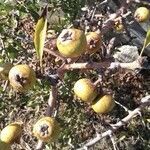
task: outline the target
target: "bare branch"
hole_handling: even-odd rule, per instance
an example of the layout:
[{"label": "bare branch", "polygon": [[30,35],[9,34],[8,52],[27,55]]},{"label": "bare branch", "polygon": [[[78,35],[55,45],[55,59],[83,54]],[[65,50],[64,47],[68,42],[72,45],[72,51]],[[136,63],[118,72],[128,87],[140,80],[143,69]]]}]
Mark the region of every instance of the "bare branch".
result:
[{"label": "bare branch", "polygon": [[112,134],[110,135],[109,135],[113,145],[113,149],[116,150],[117,150],[114,138]]},{"label": "bare branch", "polygon": [[111,125],[112,129],[110,129],[106,131],[101,134],[97,134],[97,136],[96,137],[85,144],[82,145],[84,146],[78,149],[79,150],[84,150],[84,147],[89,147],[95,144],[103,138],[107,136],[109,136],[122,126],[126,124],[133,118],[139,114],[139,112],[141,112],[143,108],[148,107],[146,106],[150,106],[150,95],[147,96],[143,98],[142,97],[141,104],[138,108],[137,108],[130,112],[129,115],[128,115],[124,118],[115,124]]},{"label": "bare branch", "polygon": [[52,116],[54,108],[55,108],[56,98],[57,100],[57,93],[58,95],[57,91],[57,87],[56,86],[52,86],[49,94],[48,105],[46,113],[46,116]]},{"label": "bare branch", "polygon": [[100,68],[109,67],[110,63],[111,62],[104,62],[98,63],[95,62],[91,63],[79,63],[67,64],[66,63],[62,69],[65,70],[80,69],[93,69],[96,68],[94,69]]},{"label": "bare branch", "polygon": [[98,63],[97,62],[87,63],[89,62],[85,63],[76,63],[68,64],[64,64],[63,67],[60,68],[61,71],[65,70],[80,69],[98,69],[103,68],[112,69],[122,67],[120,68],[133,70],[137,69],[141,69],[143,68],[142,63],[143,65],[143,60],[145,59],[144,57],[140,57],[139,59],[133,62],[129,63],[122,63],[116,62],[106,61]]},{"label": "bare branch", "polygon": [[44,146],[44,145],[43,141],[39,140],[36,147],[36,150],[42,150]]},{"label": "bare branch", "polygon": [[116,101],[114,102],[117,104],[121,107],[127,112],[130,113],[132,111],[130,110],[126,107],[122,105],[122,104]]},{"label": "bare branch", "polygon": [[51,55],[52,55],[58,58],[64,62],[66,61],[66,58],[61,55],[56,51],[50,49],[44,48],[44,51]]}]

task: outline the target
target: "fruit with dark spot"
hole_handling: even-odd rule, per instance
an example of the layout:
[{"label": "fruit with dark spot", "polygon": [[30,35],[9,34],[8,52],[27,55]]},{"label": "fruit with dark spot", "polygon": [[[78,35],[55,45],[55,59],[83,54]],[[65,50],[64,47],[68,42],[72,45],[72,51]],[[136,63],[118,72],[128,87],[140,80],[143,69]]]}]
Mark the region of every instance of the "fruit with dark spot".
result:
[{"label": "fruit with dark spot", "polygon": [[74,91],[75,95],[83,101],[87,102],[91,102],[95,99],[97,95],[97,91],[94,84],[89,80],[91,79],[84,78],[79,80],[75,83],[74,87]]},{"label": "fruit with dark spot", "polygon": [[10,83],[15,90],[21,92],[25,91],[29,89],[34,85],[36,81],[36,77],[35,73],[32,68],[31,68],[27,65],[23,64],[21,65],[17,65],[11,68],[11,70],[9,72],[9,79]]},{"label": "fruit with dark spot", "polygon": [[114,27],[117,32],[122,32],[124,30],[124,26],[120,20],[118,20],[117,22],[116,20]]},{"label": "fruit with dark spot", "polygon": [[143,22],[147,21],[150,17],[150,10],[148,8],[144,7],[140,7],[138,8],[137,8],[134,14],[135,19],[139,22]]},{"label": "fruit with dark spot", "polygon": [[86,42],[86,37],[83,31],[78,29],[64,29],[60,34],[57,39],[57,47],[59,51],[63,56],[71,58],[80,56],[81,55],[86,51],[87,41]]},{"label": "fruit with dark spot", "polygon": [[114,99],[113,101],[112,95],[106,95],[102,97],[99,97],[95,100],[93,101],[92,108],[96,113],[104,114],[110,112],[113,108],[115,104]]},{"label": "fruit with dark spot", "polygon": [[46,142],[47,141],[51,141],[51,142],[55,140],[55,138],[56,140],[58,136],[60,131],[60,128],[58,123],[54,118],[50,117],[44,117],[42,118],[36,122],[36,123],[33,128],[33,133],[35,137],[38,137],[36,138]]},{"label": "fruit with dark spot", "polygon": [[90,53],[94,53],[99,50],[102,44],[102,41],[101,34],[99,34],[96,32],[89,32],[86,34],[87,44],[87,52]]}]

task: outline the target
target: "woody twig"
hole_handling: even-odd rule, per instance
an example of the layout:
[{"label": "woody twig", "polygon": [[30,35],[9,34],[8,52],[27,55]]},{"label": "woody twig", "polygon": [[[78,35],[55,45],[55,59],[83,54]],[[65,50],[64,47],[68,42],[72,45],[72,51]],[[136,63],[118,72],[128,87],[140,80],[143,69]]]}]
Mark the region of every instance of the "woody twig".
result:
[{"label": "woody twig", "polygon": [[126,117],[122,119],[118,122],[116,124],[112,124],[111,127],[112,128],[100,134],[97,134],[97,136],[89,141],[89,142],[81,144],[83,145],[83,146],[77,150],[82,150],[86,149],[91,146],[95,144],[101,140],[102,139],[108,136],[112,137],[110,136],[121,127],[128,123],[129,121],[138,115],[139,115],[139,111],[140,112],[146,107],[150,106],[150,95],[147,96],[143,97],[141,100],[141,105],[132,111],[130,112],[129,113]]}]

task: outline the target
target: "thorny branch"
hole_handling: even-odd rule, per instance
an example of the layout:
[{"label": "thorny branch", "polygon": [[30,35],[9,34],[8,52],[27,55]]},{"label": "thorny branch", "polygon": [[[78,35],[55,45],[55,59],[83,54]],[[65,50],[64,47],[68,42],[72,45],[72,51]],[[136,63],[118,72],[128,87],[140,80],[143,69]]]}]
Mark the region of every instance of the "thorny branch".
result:
[{"label": "thorny branch", "polygon": [[138,113],[141,112],[145,107],[150,106],[150,95],[146,96],[141,99],[141,105],[137,108],[132,111],[124,118],[115,124],[113,124],[111,125],[111,129],[108,130],[100,134],[96,134],[98,135],[93,139],[92,138],[89,142],[81,144],[84,146],[76,150],[82,150],[86,149],[91,146],[98,142],[103,138],[109,136],[113,135],[111,134],[113,133],[118,129],[129,122],[130,120],[140,114]]},{"label": "thorny branch", "polygon": [[58,92],[57,94],[57,87],[56,86],[52,86],[51,90],[50,91],[48,102],[47,113],[46,111],[46,116],[52,116],[53,115],[53,111],[55,107],[57,96]]},{"label": "thorny branch", "polygon": [[61,55],[57,52],[53,50],[45,48],[44,47],[44,51],[47,52],[47,53],[52,55],[58,58],[64,62],[66,61],[66,58]]},{"label": "thorny branch", "polygon": [[65,64],[60,68],[58,70],[59,74],[61,74],[62,75],[65,70],[80,69],[99,69],[103,68],[112,69],[119,68],[132,70],[139,69],[150,69],[149,65],[148,67],[147,65],[146,67],[143,65],[146,60],[146,58],[144,57],[139,57],[138,59],[130,63],[122,63],[116,62],[106,61],[98,63],[97,62],[83,63],[79,63]]}]

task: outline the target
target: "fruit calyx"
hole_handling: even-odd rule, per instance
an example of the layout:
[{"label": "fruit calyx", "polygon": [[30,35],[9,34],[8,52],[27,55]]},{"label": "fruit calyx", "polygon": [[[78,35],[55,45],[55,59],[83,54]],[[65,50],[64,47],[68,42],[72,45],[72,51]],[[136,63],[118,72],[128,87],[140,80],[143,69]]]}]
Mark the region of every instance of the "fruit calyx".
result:
[{"label": "fruit calyx", "polygon": [[56,140],[59,134],[60,128],[58,123],[54,118],[50,117],[44,117],[42,118],[36,122],[34,126],[33,127],[33,135],[39,139],[46,142],[48,141],[52,141],[51,142],[55,140],[55,138]]},{"label": "fruit calyx", "polygon": [[23,77],[20,77],[17,73],[16,77],[16,81],[20,83],[19,84],[23,86],[23,85],[27,83],[27,78]]},{"label": "fruit calyx", "polygon": [[60,37],[62,42],[68,41],[73,39],[72,38],[73,33],[68,31],[64,30],[64,32],[63,32],[61,37]]},{"label": "fruit calyx", "polygon": [[46,124],[42,124],[40,127],[39,133],[40,131],[41,136],[45,136],[53,134],[52,133],[52,128]]},{"label": "fruit calyx", "polygon": [[91,53],[89,54],[94,53],[99,50],[102,44],[102,40],[101,33],[95,32],[88,32],[86,33],[87,45],[87,49],[86,47],[87,53]]},{"label": "fruit calyx", "polygon": [[96,44],[98,41],[99,40],[95,40],[91,39],[88,44],[90,45],[90,49],[95,48],[96,48]]}]

